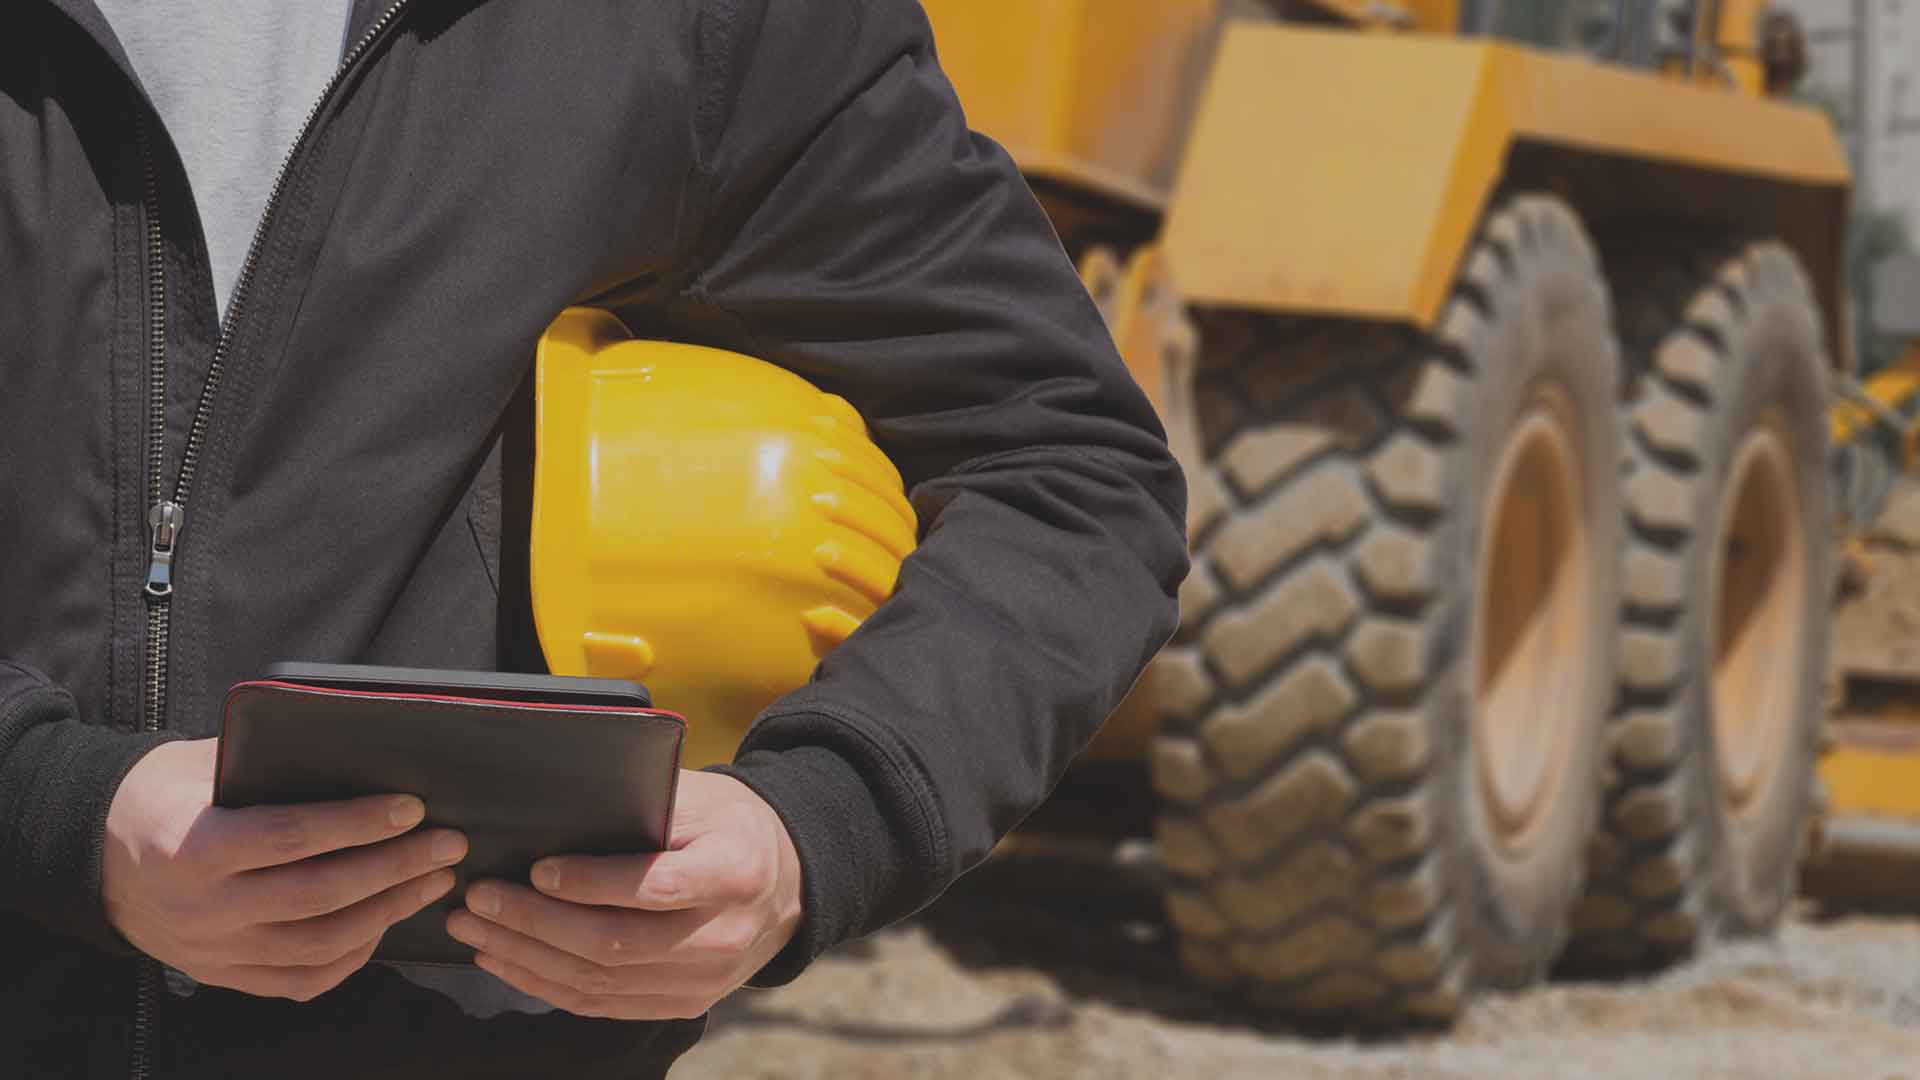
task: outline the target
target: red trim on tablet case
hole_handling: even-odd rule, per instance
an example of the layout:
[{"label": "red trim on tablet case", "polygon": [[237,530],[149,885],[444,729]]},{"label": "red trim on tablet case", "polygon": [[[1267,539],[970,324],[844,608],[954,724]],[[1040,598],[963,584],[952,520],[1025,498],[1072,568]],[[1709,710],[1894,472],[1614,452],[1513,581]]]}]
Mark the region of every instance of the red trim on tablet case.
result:
[{"label": "red trim on tablet case", "polygon": [[409,700],[424,700],[495,707],[519,708],[550,711],[612,713],[659,718],[669,720],[685,727],[685,717],[670,711],[649,707],[538,702],[509,699],[490,699],[441,694],[323,687],[305,683],[265,680],[236,683],[229,691],[229,698],[235,692],[249,688],[266,688],[355,697]]}]

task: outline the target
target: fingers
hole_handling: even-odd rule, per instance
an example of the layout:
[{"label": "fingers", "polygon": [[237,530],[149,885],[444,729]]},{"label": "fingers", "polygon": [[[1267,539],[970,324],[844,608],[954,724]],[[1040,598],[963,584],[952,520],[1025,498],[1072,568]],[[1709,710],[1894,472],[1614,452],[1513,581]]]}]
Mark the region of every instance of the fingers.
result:
[{"label": "fingers", "polygon": [[464,857],[468,847],[463,835],[453,830],[437,829],[316,858],[300,864],[252,871],[237,877],[236,885],[241,889],[240,902],[249,922],[290,922],[317,917],[341,910],[440,867],[449,866]]},{"label": "fingers", "polygon": [[[495,924],[601,966],[613,967],[679,958],[712,943],[691,940],[703,931],[711,917],[705,912],[675,912],[639,917],[636,913],[608,907],[585,906],[549,898],[523,886],[493,881],[473,884],[466,893],[467,910],[479,918],[459,923],[473,933],[473,923]],[[478,941],[466,942],[484,948]]]},{"label": "fingers", "polygon": [[309,1001],[337,985],[365,965],[373,954],[376,943],[371,943],[327,965],[312,967],[283,967],[239,965],[219,970],[201,979],[206,982],[263,997],[281,997],[303,1002]]},{"label": "fingers", "polygon": [[582,993],[595,996],[661,993],[680,990],[687,981],[705,975],[719,976],[729,969],[724,962],[645,962],[639,957],[624,957],[631,962],[624,966],[605,966],[464,911],[455,911],[446,919],[449,935],[479,951]]},{"label": "fingers", "polygon": [[236,941],[236,959],[253,966],[286,967],[323,967],[377,943],[387,929],[444,896],[456,884],[453,871],[441,869],[392,887],[331,914],[290,923],[275,923],[251,928]]},{"label": "fingers", "polygon": [[547,858],[535,864],[531,875],[534,885],[548,896],[578,904],[603,905],[654,911],[673,911],[753,902],[765,893],[774,870],[763,858],[754,858],[753,849],[727,843],[707,842],[660,854],[641,856],[566,856]]},{"label": "fingers", "polygon": [[519,990],[578,1016],[634,1020],[655,1020],[693,1018],[705,1013],[713,1001],[681,994],[621,995],[590,994],[543,977],[525,968],[483,952],[475,960],[479,967]]},{"label": "fingers", "polygon": [[213,848],[216,860],[227,870],[238,871],[278,866],[334,851],[376,843],[409,831],[424,819],[424,805],[417,797],[401,795],[368,797],[335,802],[253,807],[218,812]]}]

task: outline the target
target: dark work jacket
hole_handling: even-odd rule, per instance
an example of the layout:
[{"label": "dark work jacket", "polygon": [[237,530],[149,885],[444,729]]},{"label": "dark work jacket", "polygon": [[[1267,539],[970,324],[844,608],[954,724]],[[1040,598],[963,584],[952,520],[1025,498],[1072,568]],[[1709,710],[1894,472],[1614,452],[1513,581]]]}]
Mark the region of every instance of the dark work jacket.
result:
[{"label": "dark work jacket", "polygon": [[[1170,631],[1184,565],[1183,488],[1162,433],[1032,196],[1001,149],[968,131],[914,0],[407,0],[356,5],[353,52],[291,156],[224,326],[185,172],[104,20],[89,0],[21,0],[0,12],[0,1055],[9,1076],[126,1075],[140,961],[104,918],[99,886],[104,819],[120,777],[159,739],[212,736],[224,690],[283,658],[472,669],[539,667],[526,616],[524,419],[535,338],[570,303],[610,307],[640,334],[711,344],[768,358],[855,404],[906,478],[924,530],[894,597],[799,690],[761,716],[731,768],[783,816],[803,864],[805,913],[797,938],[757,981],[789,980],[823,950],[924,906],[1039,802]],[[203,988],[188,998],[164,992],[148,1027],[154,1076],[656,1075],[698,1035],[699,1021],[649,1025],[519,1013],[482,1021],[375,964],[308,1005]],[[158,672],[149,663],[149,504],[173,492],[204,397]],[[163,416],[148,407],[161,369]]]}]

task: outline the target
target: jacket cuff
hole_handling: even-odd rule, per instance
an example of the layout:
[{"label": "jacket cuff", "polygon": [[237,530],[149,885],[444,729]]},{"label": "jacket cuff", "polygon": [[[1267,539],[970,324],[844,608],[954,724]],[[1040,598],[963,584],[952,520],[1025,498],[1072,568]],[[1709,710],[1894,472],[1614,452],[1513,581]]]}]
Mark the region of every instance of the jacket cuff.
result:
[{"label": "jacket cuff", "polygon": [[165,732],[133,734],[79,722],[71,696],[57,687],[43,684],[19,692],[0,703],[0,864],[0,903],[111,954],[130,955],[135,951],[107,920],[101,891],[106,819],[119,784],[137,761],[156,746],[182,736]]},{"label": "jacket cuff", "polygon": [[803,916],[792,941],[747,984],[763,988],[785,985],[804,971],[823,951],[905,913],[889,913],[887,899],[897,895],[903,871],[912,858],[890,824],[881,802],[852,762],[826,747],[801,745],[779,750],[755,749],[742,752],[733,763],[709,769],[739,779],[770,805],[781,818],[793,843],[802,869]]}]

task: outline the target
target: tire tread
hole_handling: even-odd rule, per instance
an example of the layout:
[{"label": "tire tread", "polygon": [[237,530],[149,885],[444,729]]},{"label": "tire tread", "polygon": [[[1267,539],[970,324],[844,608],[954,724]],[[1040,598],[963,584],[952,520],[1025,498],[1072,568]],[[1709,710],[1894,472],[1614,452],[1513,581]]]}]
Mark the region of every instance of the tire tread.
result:
[{"label": "tire tread", "polygon": [[1445,1022],[1486,976],[1475,969],[1442,850],[1451,823],[1438,816],[1437,746],[1422,708],[1453,645],[1438,634],[1450,612],[1440,547],[1450,502],[1448,461],[1475,415],[1481,359],[1500,295],[1544,245],[1599,269],[1578,218],[1554,198],[1522,196],[1492,213],[1434,333],[1223,311],[1198,314],[1205,355],[1197,367],[1207,467],[1193,480],[1209,510],[1195,544],[1194,574],[1203,583],[1182,591],[1184,625],[1157,664],[1176,670],[1164,695],[1155,776],[1163,801],[1158,835],[1174,885],[1169,909],[1189,967],[1203,983],[1241,987],[1264,1005],[1285,1013],[1368,1028]]}]

